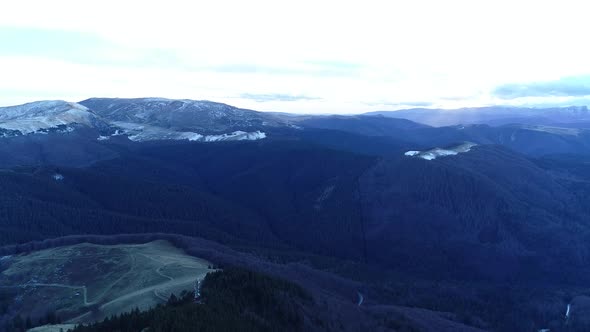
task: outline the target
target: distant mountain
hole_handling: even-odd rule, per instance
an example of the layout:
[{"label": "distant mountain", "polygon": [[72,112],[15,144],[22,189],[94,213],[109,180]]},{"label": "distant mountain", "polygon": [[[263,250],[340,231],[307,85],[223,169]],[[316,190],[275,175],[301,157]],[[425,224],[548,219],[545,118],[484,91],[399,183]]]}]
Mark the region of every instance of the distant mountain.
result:
[{"label": "distant mountain", "polygon": [[95,132],[97,140],[107,140],[114,136],[123,135],[134,141],[167,140],[185,140],[209,142],[235,140],[254,140],[266,138],[266,134],[261,130],[266,127],[285,125],[273,116],[253,111],[240,109],[223,104],[205,101],[173,100],[150,98],[140,99],[89,99],[76,104],[63,101],[44,101],[10,107],[0,107],[0,137],[12,137],[32,134],[69,133],[81,128],[89,129]]},{"label": "distant mountain", "polygon": [[260,130],[264,127],[271,127],[285,124],[275,116],[260,112],[238,108],[224,104],[207,101],[183,100],[175,100],[159,98],[118,99],[106,98],[90,98],[79,103],[89,108],[99,116],[123,127],[147,125],[182,132],[192,131],[206,134],[211,133],[220,134],[238,130]]},{"label": "distant mountain", "polygon": [[590,154],[590,130],[581,125],[577,128],[573,126],[563,127],[552,125],[515,124],[496,126],[485,124],[471,124],[436,127],[432,127],[405,119],[385,117],[380,115],[364,116],[339,116],[309,117],[297,123],[298,125],[308,129],[312,128],[336,131],[342,131],[370,137],[387,137],[403,145],[408,146],[410,150],[429,150],[433,148],[468,142],[485,145],[491,144],[504,146],[518,152],[533,156],[570,153],[575,154]]},{"label": "distant mountain", "polygon": [[587,106],[575,106],[555,108],[534,108],[494,106],[490,107],[449,109],[433,109],[421,108],[393,111],[381,111],[366,113],[366,115],[380,115],[386,117],[407,119],[413,121],[433,126],[447,126],[465,124],[487,124],[495,126],[509,124],[548,125],[560,124],[562,126],[574,125],[577,123],[588,123],[590,120],[590,113]]},{"label": "distant mountain", "polygon": [[40,101],[22,105],[9,107],[4,107],[0,108],[0,137],[5,137],[23,135],[34,133],[46,133],[54,131],[68,132],[74,130],[74,126],[84,126],[89,127],[104,128],[108,127],[108,123],[92,112],[86,107],[80,104],[61,101]]},{"label": "distant mountain", "polygon": [[345,131],[368,136],[387,136],[396,137],[405,131],[430,127],[428,126],[404,119],[378,117],[374,116],[319,116],[306,118],[296,124],[305,128],[313,128],[335,130]]},{"label": "distant mountain", "polygon": [[532,156],[538,156],[569,153],[574,154],[590,154],[590,130],[586,129],[553,127],[553,126],[515,124],[494,127],[487,125],[461,125],[442,127],[434,127],[403,132],[405,140],[424,146],[430,147],[453,144],[460,142],[468,141],[485,145],[501,145],[514,151]]}]

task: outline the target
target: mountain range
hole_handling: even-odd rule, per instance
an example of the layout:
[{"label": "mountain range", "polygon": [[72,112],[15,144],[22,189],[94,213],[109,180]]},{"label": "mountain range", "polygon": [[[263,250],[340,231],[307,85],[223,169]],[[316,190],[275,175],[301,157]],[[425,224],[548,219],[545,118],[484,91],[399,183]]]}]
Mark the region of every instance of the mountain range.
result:
[{"label": "mountain range", "polygon": [[275,262],[298,262],[360,282],[371,293],[373,305],[398,305],[452,313],[456,322],[484,330],[509,331],[541,330],[569,331],[562,317],[570,300],[586,293],[590,259],[590,209],[586,201],[590,193],[590,132],[585,125],[590,123],[587,107],[573,107],[556,109],[498,108],[443,110],[422,109],[347,116],[315,116],[257,112],[214,102],[152,98],[128,99],[93,98],[79,102],[47,101],[0,108],[0,244],[7,245],[77,234],[170,233],[206,238]]},{"label": "mountain range", "polygon": [[490,107],[447,109],[420,108],[394,111],[380,111],[365,113],[368,115],[381,115],[387,117],[406,119],[435,126],[444,126],[462,124],[482,124],[497,125],[514,124],[545,125],[561,127],[577,127],[581,126],[588,127],[590,119],[590,113],[587,106],[578,106],[543,108],[511,107],[504,106],[494,106]]}]

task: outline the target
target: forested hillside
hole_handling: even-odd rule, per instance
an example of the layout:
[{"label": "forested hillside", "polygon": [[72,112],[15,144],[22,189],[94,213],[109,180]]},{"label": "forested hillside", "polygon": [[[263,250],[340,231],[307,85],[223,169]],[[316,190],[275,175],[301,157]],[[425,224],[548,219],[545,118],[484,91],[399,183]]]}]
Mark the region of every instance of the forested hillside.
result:
[{"label": "forested hillside", "polygon": [[202,285],[202,301],[196,304],[193,291],[170,297],[166,305],[161,305],[145,312],[135,311],[107,319],[102,322],[74,328],[71,332],[81,332],[118,331],[122,332],[149,331],[301,331],[321,330],[325,322],[306,316],[312,314],[313,301],[310,295],[298,286],[280,279],[270,277],[242,269],[230,268],[225,270],[208,274]]}]

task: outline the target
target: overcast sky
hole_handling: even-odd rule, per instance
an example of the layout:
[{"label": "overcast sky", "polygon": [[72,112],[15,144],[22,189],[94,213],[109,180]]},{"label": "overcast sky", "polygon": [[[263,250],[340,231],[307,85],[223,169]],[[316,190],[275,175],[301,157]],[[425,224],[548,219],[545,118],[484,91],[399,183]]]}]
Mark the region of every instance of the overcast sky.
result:
[{"label": "overcast sky", "polygon": [[125,0],[109,1],[19,0],[0,4],[0,105],[9,105],[44,99],[61,99],[77,101],[90,97],[159,97],[213,100],[259,110],[311,113],[352,113],[413,107],[456,107],[498,104],[525,105],[590,105],[590,68],[589,5],[584,1],[473,0],[351,1],[227,1]]}]

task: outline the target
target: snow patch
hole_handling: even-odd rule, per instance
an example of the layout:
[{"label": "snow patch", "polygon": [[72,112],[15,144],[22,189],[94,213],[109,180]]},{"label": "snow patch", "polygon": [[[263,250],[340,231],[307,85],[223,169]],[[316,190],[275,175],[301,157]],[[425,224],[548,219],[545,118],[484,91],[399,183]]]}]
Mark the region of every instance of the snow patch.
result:
[{"label": "snow patch", "polygon": [[110,136],[106,136],[100,135],[97,139],[98,141],[102,141],[109,140],[110,138]]},{"label": "snow patch", "polygon": [[257,140],[266,138],[266,134],[260,131],[252,132],[236,131],[228,134],[216,135],[208,135],[204,137],[204,141],[207,142],[230,141],[231,140]]},{"label": "snow patch", "polygon": [[430,150],[424,151],[419,151],[413,150],[405,152],[404,155],[411,157],[416,157],[427,160],[433,160],[439,157],[443,157],[456,155],[460,153],[464,153],[470,151],[472,147],[476,146],[476,143],[466,142],[454,147],[445,149],[441,148],[435,148]]},{"label": "snow patch", "polygon": [[[124,122],[113,122],[117,127],[121,128],[121,134],[127,135],[130,140],[138,142],[144,141],[163,140],[185,140],[199,142],[241,141],[242,140],[257,140],[266,138],[266,133],[259,131],[252,132],[236,131],[229,133],[210,135],[204,135],[193,132],[182,132],[155,126],[143,125],[139,125],[134,123]],[[117,130],[116,134],[120,132]]]},{"label": "snow patch", "polygon": [[196,133],[194,133],[190,132],[192,133],[181,133],[183,134],[180,136],[184,136],[190,141],[198,141],[202,139],[203,137],[203,135]]},{"label": "snow patch", "polygon": [[56,173],[52,176],[54,180],[58,181],[62,181],[64,178],[64,176],[62,174]]}]

